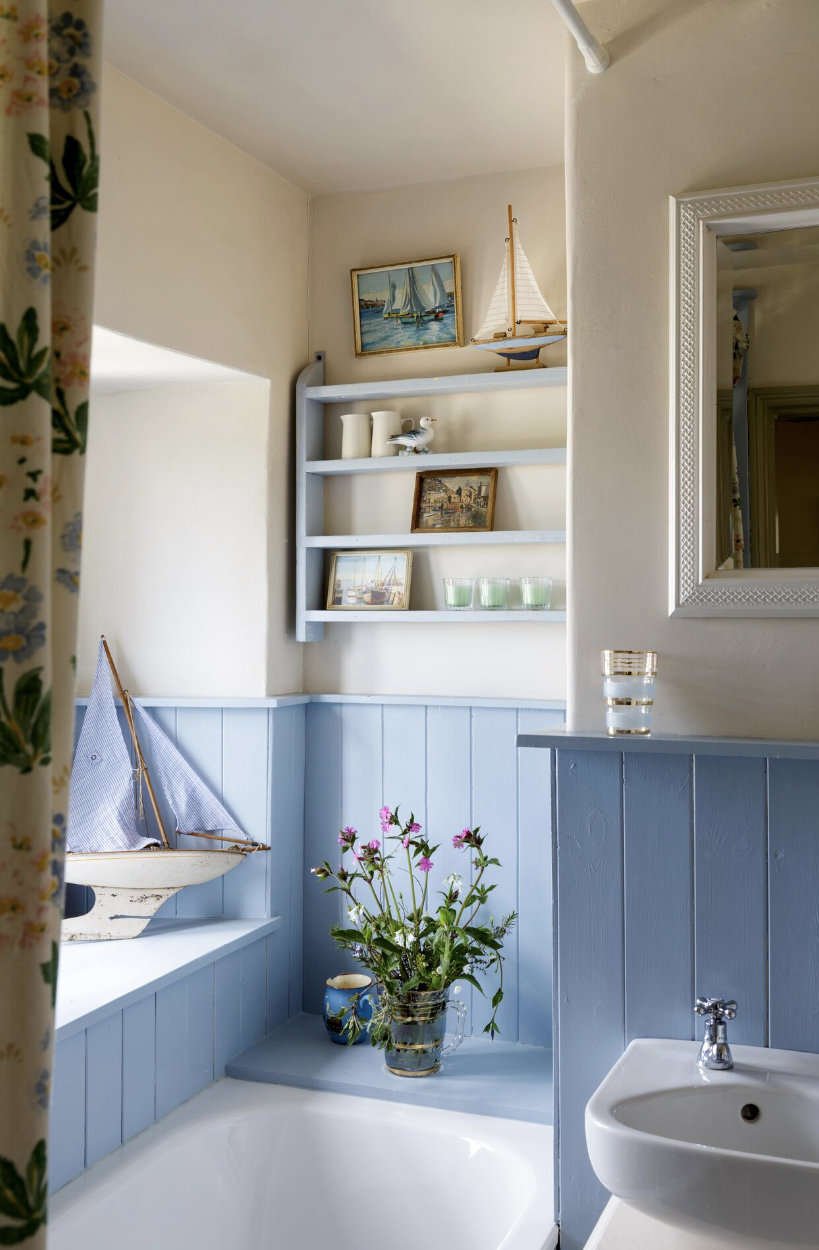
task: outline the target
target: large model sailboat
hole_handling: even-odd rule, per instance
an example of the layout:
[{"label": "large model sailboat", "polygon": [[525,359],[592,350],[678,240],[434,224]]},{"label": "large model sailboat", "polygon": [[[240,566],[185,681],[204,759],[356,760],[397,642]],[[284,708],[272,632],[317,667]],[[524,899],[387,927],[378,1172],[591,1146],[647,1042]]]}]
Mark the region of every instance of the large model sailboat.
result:
[{"label": "large model sailboat", "polygon": [[517,222],[510,204],[508,210],[508,235],[503,266],[483,324],[471,343],[479,349],[493,351],[505,358],[508,366],[514,361],[539,363],[540,350],[544,346],[567,337],[566,323],[558,320],[541,293],[516,231]]},{"label": "large model sailboat", "polygon": [[[184,887],[218,878],[239,864],[246,853],[270,848],[246,838],[227,810],[200,779],[164,732],[122,686],[105,637],[100,642],[96,673],[73,763],[67,837],[66,882],[91,887],[96,899],[88,914],[63,920],[61,937],[70,941],[132,938],[141,933],[163,902]],[[156,779],[176,818],[176,831],[217,842],[231,842],[231,848],[172,849],[136,729],[137,720],[149,747]],[[136,761],[133,767],[119,723],[111,685],[112,675],[122,702]],[[159,840],[150,834],[142,818],[143,785],[156,818]]]}]

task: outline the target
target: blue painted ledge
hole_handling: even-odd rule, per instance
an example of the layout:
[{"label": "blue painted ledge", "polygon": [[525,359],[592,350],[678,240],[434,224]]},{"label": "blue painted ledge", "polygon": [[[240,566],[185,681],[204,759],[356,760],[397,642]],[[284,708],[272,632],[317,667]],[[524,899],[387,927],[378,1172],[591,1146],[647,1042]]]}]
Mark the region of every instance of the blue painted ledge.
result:
[{"label": "blue painted ledge", "polygon": [[702,755],[754,758],[771,758],[819,761],[819,743],[806,741],[783,742],[763,739],[653,734],[648,737],[622,735],[611,737],[603,732],[576,732],[558,729],[517,734],[517,744],[519,748],[582,750],[601,752],[649,754]]},{"label": "blue painted ledge", "polygon": [[139,937],[126,941],[65,942],[61,943],[56,1004],[56,1040],[61,1041],[151,993],[155,992],[230,953],[264,938],[282,925],[282,917],[250,919],[215,917],[154,919]]},{"label": "blue painted ledge", "polygon": [[375,1098],[395,1102],[549,1124],[553,1121],[552,1050],[498,1039],[468,1038],[437,1075],[427,1079],[410,1079],[393,1076],[385,1069],[383,1055],[365,1043],[352,1047],[338,1046],[328,1039],[321,1017],[300,1014],[225,1065],[227,1077]]}]

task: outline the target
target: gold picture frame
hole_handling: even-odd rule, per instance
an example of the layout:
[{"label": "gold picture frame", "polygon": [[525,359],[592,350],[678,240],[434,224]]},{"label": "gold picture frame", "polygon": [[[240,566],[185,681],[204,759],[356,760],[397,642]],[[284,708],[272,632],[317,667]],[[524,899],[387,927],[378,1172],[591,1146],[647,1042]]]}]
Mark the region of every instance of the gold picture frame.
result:
[{"label": "gold picture frame", "polygon": [[351,280],[355,351],[357,357],[464,346],[460,266],[460,256],[453,254],[416,261],[402,262],[351,270]]},{"label": "gold picture frame", "polygon": [[498,468],[419,471],[416,475],[411,521],[411,533],[435,532],[440,533],[489,532],[493,530],[498,476]]},{"label": "gold picture frame", "polygon": [[344,611],[406,611],[409,607],[413,554],[411,549],[376,549],[370,550],[335,551],[331,553],[327,592],[327,610]]}]

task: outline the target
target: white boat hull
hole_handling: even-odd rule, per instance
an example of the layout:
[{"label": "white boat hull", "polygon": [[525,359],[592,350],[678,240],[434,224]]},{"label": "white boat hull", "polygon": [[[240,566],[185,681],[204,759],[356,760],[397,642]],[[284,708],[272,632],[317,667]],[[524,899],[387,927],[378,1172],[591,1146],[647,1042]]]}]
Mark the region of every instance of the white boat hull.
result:
[{"label": "white boat hull", "polygon": [[144,850],[108,852],[70,853],[66,856],[66,882],[92,888],[95,896],[94,907],[85,915],[63,920],[60,937],[65,941],[117,940],[136,937],[141,933],[163,903],[181,889],[217,878],[238,865],[244,857],[243,853],[229,850]]}]

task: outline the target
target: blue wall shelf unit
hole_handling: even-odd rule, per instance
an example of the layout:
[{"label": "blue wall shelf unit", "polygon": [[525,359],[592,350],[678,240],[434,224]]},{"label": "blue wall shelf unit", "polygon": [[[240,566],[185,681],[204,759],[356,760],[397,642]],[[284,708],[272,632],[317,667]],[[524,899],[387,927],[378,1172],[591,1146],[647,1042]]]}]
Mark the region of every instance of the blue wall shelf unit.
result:
[{"label": "blue wall shelf unit", "polygon": [[565,465],[566,447],[433,454],[417,457],[388,457],[354,460],[329,460],[324,458],[324,407],[328,404],[491,393],[504,393],[567,386],[567,369],[555,368],[324,386],[324,353],[319,352],[299,376],[296,389],[297,505],[296,640],[306,642],[323,640],[325,622],[353,624],[392,621],[408,624],[462,623],[483,624],[505,619],[506,623],[556,624],[565,620],[564,611],[528,612],[524,611],[484,612],[433,610],[366,613],[324,610],[326,598],[325,549],[347,550],[396,547],[445,547],[532,544],[566,544],[566,530],[530,530],[496,531],[479,534],[431,534],[330,535],[324,534],[324,479],[332,476],[460,468]]}]

